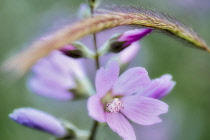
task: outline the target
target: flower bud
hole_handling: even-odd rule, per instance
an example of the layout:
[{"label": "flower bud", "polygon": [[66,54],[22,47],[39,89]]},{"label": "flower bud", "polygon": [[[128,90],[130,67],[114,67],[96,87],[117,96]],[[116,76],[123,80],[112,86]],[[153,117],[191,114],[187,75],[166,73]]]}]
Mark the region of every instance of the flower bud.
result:
[{"label": "flower bud", "polygon": [[83,56],[82,51],[77,49],[72,45],[67,45],[60,49],[61,52],[67,56],[74,58],[79,58]]},{"label": "flower bud", "polygon": [[15,110],[14,111],[14,112],[8,115],[14,121],[27,127],[28,127],[41,131],[52,134],[53,135],[59,138],[64,137],[65,137],[69,134],[68,133],[67,131],[59,120],[53,116],[47,113],[36,109],[30,108],[20,108]]},{"label": "flower bud", "polygon": [[123,50],[129,46],[133,43],[139,40],[150,33],[151,33],[152,29],[137,29],[133,30],[127,31],[122,34],[111,39],[109,44],[110,46],[110,52],[118,53],[119,52]]},{"label": "flower bud", "polygon": [[85,57],[89,58],[93,57],[93,53],[85,46],[82,44],[77,42],[77,43],[70,44],[66,45],[60,49],[61,52],[67,56],[74,58],[80,58]]},{"label": "flower bud", "polygon": [[98,7],[99,5],[101,0],[88,0],[89,4],[93,9]]}]

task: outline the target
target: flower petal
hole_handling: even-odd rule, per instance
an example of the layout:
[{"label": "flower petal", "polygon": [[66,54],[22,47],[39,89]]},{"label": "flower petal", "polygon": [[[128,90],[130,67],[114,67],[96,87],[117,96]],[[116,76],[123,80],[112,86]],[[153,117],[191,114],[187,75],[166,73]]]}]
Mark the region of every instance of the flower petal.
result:
[{"label": "flower petal", "polygon": [[136,140],[135,132],[134,132],[133,128],[129,122],[122,114],[118,113],[112,113],[106,112],[106,120],[109,126],[113,131],[117,133],[125,140]]},{"label": "flower petal", "polygon": [[31,78],[28,83],[29,86],[32,91],[39,95],[52,98],[60,100],[65,100],[63,101],[69,100],[73,98],[73,94],[69,91],[61,86],[51,81],[48,81],[48,83],[44,81],[40,80],[36,78]]},{"label": "flower petal", "polygon": [[134,68],[132,68],[126,71],[119,77],[114,86],[112,91],[112,95],[117,96],[121,95],[122,96],[132,94],[137,92],[141,89],[147,87],[150,83],[150,79],[147,72],[144,68],[138,67]]},{"label": "flower petal", "polygon": [[52,71],[54,73],[58,72],[62,74],[66,74],[70,72],[71,70],[69,66],[68,67],[69,61],[70,58],[67,57],[60,52],[58,51],[53,51],[51,54],[46,57],[39,60],[33,67],[33,72],[38,73],[42,73],[49,74],[47,70]]},{"label": "flower petal", "polygon": [[142,96],[132,95],[131,96],[127,96],[122,99],[122,100],[124,103],[124,109],[121,109],[121,112],[128,118],[134,122],[143,125],[150,125],[155,124],[161,122],[161,119],[157,116],[159,115],[167,112],[168,110],[168,105],[165,103],[156,99],[151,98]]},{"label": "flower petal", "polygon": [[61,52],[57,51],[53,51],[53,52],[49,59],[53,64],[55,69],[56,66],[60,72],[61,71],[64,74],[68,74],[69,76],[69,73],[75,74],[77,76],[75,73],[75,72],[80,71],[80,73],[84,75],[84,68],[82,67],[81,60],[74,59],[64,55]]},{"label": "flower petal", "polygon": [[173,88],[174,87],[176,83],[173,81],[172,80],[172,76],[170,74],[166,74],[164,75],[159,78],[152,80],[151,85],[147,88],[139,92],[138,94],[142,96],[145,96],[157,99],[160,99],[167,95]]},{"label": "flower petal", "polygon": [[75,66],[71,61],[71,59],[65,56],[59,52],[57,51],[53,51],[50,55],[40,60],[34,65],[32,69],[34,73],[33,78],[37,78],[41,81],[50,81],[58,84],[59,85],[64,87],[65,88],[69,88],[75,87],[74,77],[72,68],[69,67],[75,67]]},{"label": "flower petal", "polygon": [[139,51],[140,47],[140,46],[139,42],[135,42],[133,43],[128,47],[126,48],[117,55],[117,56],[121,65],[123,65],[127,64],[133,60]]},{"label": "flower petal", "polygon": [[111,61],[108,65],[107,69],[101,68],[97,71],[95,84],[96,88],[96,93],[97,91],[98,96],[102,97],[108,92],[109,92],[117,79],[119,74],[119,64],[115,61]]},{"label": "flower petal", "polygon": [[89,114],[89,115],[96,120],[100,122],[105,122],[105,117],[103,104],[101,103],[101,99],[98,95],[95,95],[91,96],[88,100],[88,105],[87,103]]}]

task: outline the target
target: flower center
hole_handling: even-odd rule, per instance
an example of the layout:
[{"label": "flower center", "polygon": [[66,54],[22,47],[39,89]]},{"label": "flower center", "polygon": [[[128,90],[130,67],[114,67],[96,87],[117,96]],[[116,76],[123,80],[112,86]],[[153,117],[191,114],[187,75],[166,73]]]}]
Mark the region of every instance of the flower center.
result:
[{"label": "flower center", "polygon": [[118,98],[114,98],[114,99],[107,103],[106,108],[110,113],[116,113],[120,111],[120,109],[124,109],[123,102],[124,101],[122,101]]}]

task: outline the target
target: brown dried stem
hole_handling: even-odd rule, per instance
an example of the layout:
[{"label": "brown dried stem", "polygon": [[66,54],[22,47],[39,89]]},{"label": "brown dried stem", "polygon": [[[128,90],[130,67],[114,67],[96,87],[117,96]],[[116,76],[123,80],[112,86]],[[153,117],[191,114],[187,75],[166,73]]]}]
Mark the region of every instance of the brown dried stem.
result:
[{"label": "brown dried stem", "polygon": [[152,28],[157,29],[168,32],[173,35],[178,37],[192,44],[196,47],[210,52],[210,50],[205,43],[196,33],[179,23],[167,18],[163,18],[162,16],[158,16],[154,14],[142,13],[135,13],[113,12],[109,12],[111,13],[102,14],[92,17],[83,20],[67,26],[50,35],[47,40],[39,40],[35,42],[27,49],[8,60],[4,63],[4,67],[8,70],[14,70],[20,74],[24,74],[36,61],[43,57],[48,55],[52,51],[58,49],[67,44],[77,40],[87,35],[95,33],[111,28],[124,25],[138,25]]}]

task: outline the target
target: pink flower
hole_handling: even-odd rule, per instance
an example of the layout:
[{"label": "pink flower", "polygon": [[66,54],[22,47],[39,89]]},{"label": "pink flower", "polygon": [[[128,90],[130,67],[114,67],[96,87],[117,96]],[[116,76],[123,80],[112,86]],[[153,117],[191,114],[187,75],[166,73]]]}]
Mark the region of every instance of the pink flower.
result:
[{"label": "pink flower", "polygon": [[[163,102],[156,99],[145,96],[145,91],[149,92],[151,88],[151,93],[155,94],[157,92],[159,95],[161,92],[161,88],[167,88],[163,85],[168,85],[175,84],[169,79],[165,84],[161,83],[162,86],[157,86],[156,92],[152,92],[153,81],[151,81],[146,70],[140,67],[131,68],[125,72],[118,78],[119,74],[119,68],[118,63],[113,61],[109,64],[107,69],[102,68],[97,71],[96,79],[95,83],[96,89],[97,94],[90,97],[88,101],[88,107],[89,115],[96,120],[100,122],[107,122],[110,127],[113,131],[117,133],[125,140],[137,140],[133,129],[129,121],[130,120],[136,123],[143,125],[150,125],[155,124],[161,122],[161,120],[158,116],[168,111],[168,105]],[[171,91],[171,86],[167,86],[168,90],[164,90],[165,93]]]}]

